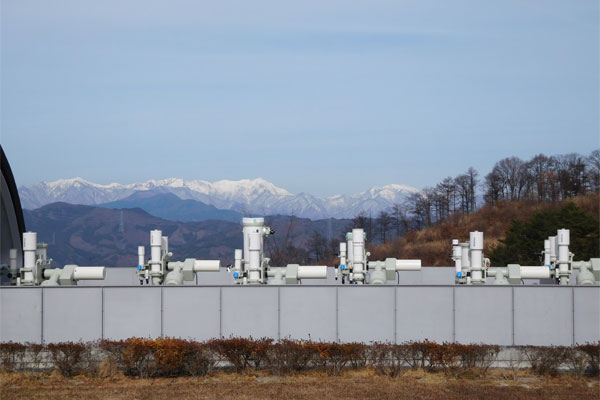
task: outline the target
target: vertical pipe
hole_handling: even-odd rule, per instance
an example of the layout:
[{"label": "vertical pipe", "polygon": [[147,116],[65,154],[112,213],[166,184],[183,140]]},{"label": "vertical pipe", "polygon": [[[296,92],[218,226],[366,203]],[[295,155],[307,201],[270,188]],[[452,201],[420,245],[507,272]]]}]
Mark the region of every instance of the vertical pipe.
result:
[{"label": "vertical pipe", "polygon": [[550,262],[551,264],[556,262],[557,249],[556,240],[557,237],[555,236],[551,236],[547,239],[549,240],[550,248]]},{"label": "vertical pipe", "polygon": [[546,240],[544,240],[544,266],[549,266],[551,262],[550,257],[551,259],[550,240],[548,239]]},{"label": "vertical pipe", "polygon": [[145,246],[138,246],[138,266],[142,266],[142,268],[145,264]]},{"label": "vertical pipe", "polygon": [[359,228],[355,228],[352,232],[352,236],[353,250],[352,249],[353,257],[353,271],[352,269],[354,280],[360,284],[364,281],[365,261],[365,249],[364,234],[364,230]]},{"label": "vertical pipe", "polygon": [[262,261],[261,252],[261,245],[262,237],[260,233],[249,233],[249,245],[248,243],[249,254],[248,283],[260,283],[260,270]]},{"label": "vertical pipe", "polygon": [[36,262],[37,240],[37,232],[24,232],[23,235],[23,248],[24,262],[23,266],[26,271],[23,276],[23,283],[30,284],[35,284],[36,278],[36,273],[35,266]]},{"label": "vertical pipe", "polygon": [[150,264],[150,270],[151,274],[153,274],[152,278],[153,284],[159,285],[162,280],[163,279],[159,276],[162,271],[162,262],[161,258],[162,254],[161,250],[162,248],[162,230],[152,230],[150,233],[151,259]]},{"label": "vertical pipe", "polygon": [[560,277],[560,285],[568,285],[569,277],[569,255],[570,233],[568,229],[561,229],[557,231],[558,260]]},{"label": "vertical pipe", "polygon": [[482,271],[483,267],[483,232],[474,231],[470,233],[470,240],[469,244],[470,250],[470,258],[471,276],[472,282],[477,283],[483,283]]},{"label": "vertical pipe", "polygon": [[455,275],[459,278],[462,274],[461,252],[461,248],[457,239],[453,239],[452,244],[452,251],[453,259],[455,262]]},{"label": "vertical pipe", "polygon": [[234,274],[233,274],[236,279],[242,276],[242,268],[243,254],[242,249],[235,249],[234,254]]},{"label": "vertical pipe", "polygon": [[469,244],[470,243],[466,242],[460,244],[461,254],[461,268],[463,272],[463,273],[469,270],[470,266],[469,253]]}]

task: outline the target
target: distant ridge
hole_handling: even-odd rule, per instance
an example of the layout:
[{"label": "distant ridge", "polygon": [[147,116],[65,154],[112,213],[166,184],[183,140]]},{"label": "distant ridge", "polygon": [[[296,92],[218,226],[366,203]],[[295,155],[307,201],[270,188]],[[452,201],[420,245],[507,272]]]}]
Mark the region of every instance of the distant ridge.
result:
[{"label": "distant ridge", "polygon": [[184,222],[214,220],[230,221],[238,223],[242,218],[242,214],[232,210],[220,210],[215,207],[196,200],[189,199],[183,200],[173,193],[157,193],[153,191],[140,191],[132,194],[124,199],[98,205],[101,207],[115,209],[121,209],[140,208],[152,215],[167,220]]},{"label": "distant ridge", "polygon": [[265,215],[295,215],[299,217],[314,219],[329,218],[352,218],[362,211],[369,212],[374,216],[381,211],[405,200],[407,196],[419,190],[405,185],[393,184],[380,187],[373,187],[363,192],[351,195],[338,195],[322,198],[307,193],[293,194],[261,178],[235,181],[225,180],[214,182],[195,180],[186,181],[182,179],[175,178],[160,180],[151,180],[141,183],[100,185],[81,178],[72,178],[20,187],[19,191],[24,209],[34,209],[55,202],[65,202],[73,204],[94,205],[109,203],[124,199],[138,192],[146,192],[150,194],[171,193],[183,200],[196,200],[221,210],[232,210],[242,214],[251,213]]}]

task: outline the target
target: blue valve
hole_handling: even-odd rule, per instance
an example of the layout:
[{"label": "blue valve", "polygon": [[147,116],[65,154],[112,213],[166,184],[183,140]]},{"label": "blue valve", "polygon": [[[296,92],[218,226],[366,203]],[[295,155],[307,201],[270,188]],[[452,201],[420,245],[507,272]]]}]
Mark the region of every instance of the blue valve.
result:
[{"label": "blue valve", "polygon": [[238,278],[239,277],[239,273],[238,272],[234,272],[233,276],[234,278]]},{"label": "blue valve", "polygon": [[138,265],[137,268],[138,270],[142,270],[142,266],[140,265]]},{"label": "blue valve", "polygon": [[345,270],[345,265],[341,265],[340,268],[341,270]]},{"label": "blue valve", "polygon": [[462,272],[458,272],[457,271],[456,276],[460,278],[461,276],[462,278]]}]

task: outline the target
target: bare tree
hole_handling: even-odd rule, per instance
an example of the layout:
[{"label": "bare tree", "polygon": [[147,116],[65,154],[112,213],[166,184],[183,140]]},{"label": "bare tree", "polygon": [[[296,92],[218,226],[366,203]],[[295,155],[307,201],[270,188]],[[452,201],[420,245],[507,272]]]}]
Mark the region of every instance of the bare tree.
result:
[{"label": "bare tree", "polygon": [[393,219],[391,215],[385,211],[381,211],[378,216],[376,220],[378,230],[382,243],[386,243],[387,235],[391,228],[393,223]]},{"label": "bare tree", "polygon": [[323,235],[316,231],[315,230],[308,241],[308,250],[309,254],[313,257],[316,262],[326,258],[326,255],[328,251],[328,241]]}]

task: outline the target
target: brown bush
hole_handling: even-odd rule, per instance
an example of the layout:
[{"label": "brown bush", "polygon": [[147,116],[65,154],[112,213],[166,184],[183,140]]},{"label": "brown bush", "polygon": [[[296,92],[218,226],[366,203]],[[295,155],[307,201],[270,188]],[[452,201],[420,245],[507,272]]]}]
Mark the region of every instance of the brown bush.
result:
[{"label": "brown bush", "polygon": [[590,376],[596,376],[600,375],[600,342],[595,343],[585,343],[587,344],[577,346],[576,348],[587,356],[587,361],[586,374]]},{"label": "brown bush", "polygon": [[60,371],[62,375],[68,377],[73,376],[81,372],[86,372],[84,363],[86,360],[86,355],[89,351],[89,346],[83,343],[65,342],[60,343],[52,343],[47,345],[46,347],[50,354],[53,365]]},{"label": "brown bush", "polygon": [[526,356],[530,362],[532,371],[540,375],[545,375],[556,376],[561,365],[567,361],[568,353],[568,348],[561,346],[546,347],[538,346],[528,346],[523,348]]},{"label": "brown bush", "polygon": [[35,369],[40,368],[40,365],[45,358],[46,354],[46,348],[44,345],[35,343],[27,343],[27,352],[26,356],[28,363],[29,367]]},{"label": "brown bush", "polygon": [[230,338],[228,339],[219,339],[211,341],[210,346],[222,357],[232,364],[236,372],[242,372],[252,367],[257,368],[264,366],[268,363],[270,353],[269,351],[272,344],[272,339],[264,338],[256,340],[241,338]]},{"label": "brown bush", "polygon": [[498,354],[500,351],[500,347],[495,345],[471,344],[466,345],[459,345],[459,351],[462,363],[466,370],[470,370],[476,372],[481,375],[486,375],[492,364],[497,358]]},{"label": "brown bush", "polygon": [[139,338],[131,338],[123,341],[122,353],[120,355],[123,368],[126,375],[134,376],[138,376],[141,378],[146,378],[150,376],[153,371],[154,363],[152,340]]},{"label": "brown bush", "polygon": [[374,343],[371,347],[371,364],[376,374],[394,377],[400,376],[407,356],[408,345],[404,344],[399,345],[387,343]]},{"label": "brown bush", "polygon": [[430,358],[430,353],[438,347],[436,343],[426,340],[422,342],[409,341],[403,344],[404,348],[403,357],[408,366],[414,369],[419,368],[425,368],[429,370],[434,369],[437,365],[432,364]]},{"label": "brown bush", "polygon": [[22,367],[24,360],[25,353],[27,349],[26,345],[20,343],[10,342],[6,342],[4,343],[0,343],[0,360],[2,368],[7,371],[13,371]]},{"label": "brown bush", "polygon": [[325,369],[329,375],[338,376],[346,365],[350,363],[354,359],[356,359],[359,351],[359,346],[353,343],[349,344],[343,344],[333,342],[333,343],[314,343],[315,363]]},{"label": "brown bush", "polygon": [[295,341],[287,339],[283,339],[272,345],[272,364],[278,374],[283,375],[301,371],[307,368],[312,360],[314,360],[317,355],[318,350],[314,343],[306,341]]}]

